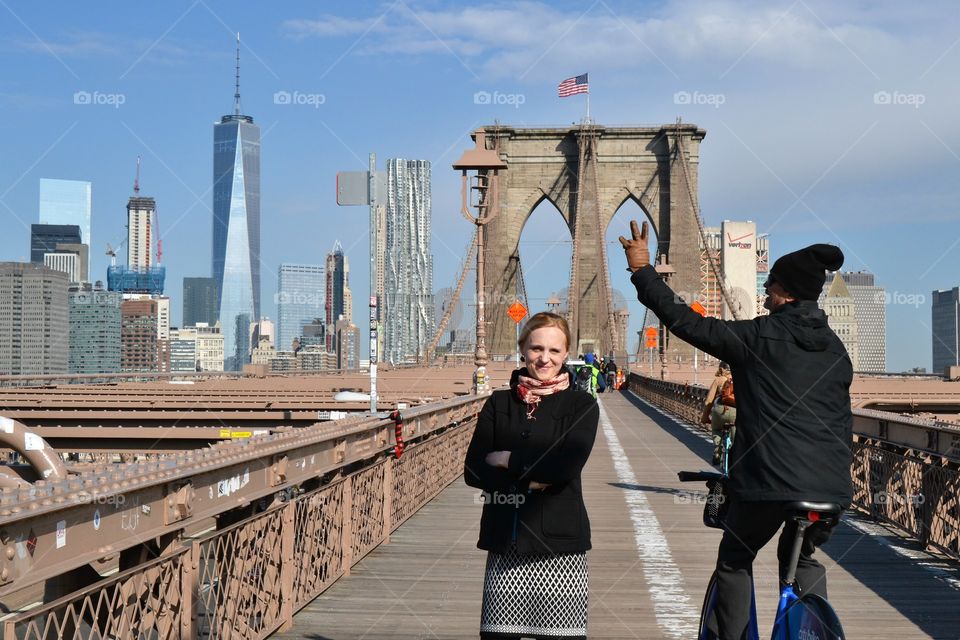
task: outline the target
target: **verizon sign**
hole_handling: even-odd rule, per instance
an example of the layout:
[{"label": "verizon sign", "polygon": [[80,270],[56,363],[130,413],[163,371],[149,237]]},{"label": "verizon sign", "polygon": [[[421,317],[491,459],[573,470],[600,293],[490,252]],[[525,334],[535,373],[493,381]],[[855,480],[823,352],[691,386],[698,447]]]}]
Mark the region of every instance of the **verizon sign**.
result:
[{"label": "verizon sign", "polygon": [[[750,319],[756,316],[757,275],[756,264],[757,260],[756,249],[756,224],[748,221],[724,221],[721,227],[722,239],[721,258],[722,272],[727,289],[741,319]],[[725,304],[724,317],[730,319],[735,316]]]}]

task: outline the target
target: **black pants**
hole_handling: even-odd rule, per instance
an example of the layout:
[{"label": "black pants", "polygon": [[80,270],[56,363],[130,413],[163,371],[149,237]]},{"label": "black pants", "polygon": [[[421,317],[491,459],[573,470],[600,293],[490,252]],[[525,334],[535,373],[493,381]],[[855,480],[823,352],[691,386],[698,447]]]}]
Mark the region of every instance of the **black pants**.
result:
[{"label": "black pants", "polygon": [[[722,640],[741,640],[744,636],[749,622],[752,580],[752,564],[757,554],[773,537],[785,522],[787,516],[780,502],[734,502],[730,504],[726,519],[726,527],[719,548],[716,570],[717,594],[715,616],[707,621],[708,627]],[[827,598],[825,568],[812,557],[815,550],[829,538],[832,528],[821,523],[813,523],[806,530],[796,573],[799,594],[812,593]],[[796,533],[797,523],[787,522],[780,537],[777,552],[781,585],[785,578]]]}]

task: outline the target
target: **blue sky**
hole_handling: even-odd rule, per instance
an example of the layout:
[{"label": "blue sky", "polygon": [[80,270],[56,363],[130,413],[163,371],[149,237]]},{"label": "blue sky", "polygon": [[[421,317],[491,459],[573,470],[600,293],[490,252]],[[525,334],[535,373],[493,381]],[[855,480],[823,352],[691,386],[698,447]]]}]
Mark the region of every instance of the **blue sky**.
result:
[{"label": "blue sky", "polygon": [[[556,84],[565,77],[590,72],[592,116],[601,124],[667,124],[679,116],[708,130],[701,151],[701,204],[707,225],[726,219],[750,219],[771,236],[772,258],[815,241],[836,242],[847,255],[846,269],[870,269],[892,295],[888,311],[888,368],[930,366],[930,291],[958,285],[960,254],[960,122],[957,117],[960,16],[950,2],[629,2],[494,2],[479,8],[456,2],[259,3],[198,1],[153,3],[0,2],[0,138],[4,141],[0,163],[0,260],[29,259],[29,224],[36,221],[40,177],[91,180],[94,196],[92,270],[106,271],[105,243],[121,244],[137,154],[143,155],[142,193],[157,199],[175,321],[179,321],[181,277],[210,274],[212,122],[232,109],[234,32],[242,33],[242,107],[262,128],[263,312],[275,318],[276,269],[280,262],[320,262],[338,238],[350,258],[358,324],[367,290],[367,211],[335,206],[335,172],[365,169],[367,155],[432,160],[435,289],[454,285],[471,229],[459,215],[459,177],[448,167],[469,145],[468,131],[497,119],[510,125],[569,124],[583,116],[582,98],[557,99]],[[543,206],[535,212],[522,237],[521,259],[541,266],[526,274],[534,308],[567,283],[571,245],[557,213]],[[621,270],[622,253],[610,244],[614,283],[629,300],[634,298]],[[611,244],[639,211],[631,205],[620,211],[607,235]],[[502,104],[474,104],[477,91],[499,92]],[[303,104],[275,104],[277,91],[299,92]],[[75,104],[73,95],[86,91],[103,104]],[[632,302],[632,330],[639,329],[643,308]],[[675,97],[682,91],[692,96],[688,105]]]}]

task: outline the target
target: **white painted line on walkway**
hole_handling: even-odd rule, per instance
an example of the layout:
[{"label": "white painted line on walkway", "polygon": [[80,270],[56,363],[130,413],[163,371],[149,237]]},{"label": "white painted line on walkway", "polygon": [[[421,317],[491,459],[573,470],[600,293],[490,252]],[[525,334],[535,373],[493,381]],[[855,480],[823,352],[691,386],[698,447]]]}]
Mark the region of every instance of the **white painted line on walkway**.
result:
[{"label": "white painted line on walkway", "polygon": [[[633,526],[636,544],[643,569],[644,576],[652,598],[656,620],[666,637],[687,639],[696,636],[699,619],[699,609],[691,603],[685,590],[683,576],[673,559],[666,539],[655,515],[643,491],[627,489],[623,491]],[[598,401],[600,414],[599,421],[610,452],[618,479],[621,484],[634,485],[638,483],[626,454],[604,409],[602,402]]]}]

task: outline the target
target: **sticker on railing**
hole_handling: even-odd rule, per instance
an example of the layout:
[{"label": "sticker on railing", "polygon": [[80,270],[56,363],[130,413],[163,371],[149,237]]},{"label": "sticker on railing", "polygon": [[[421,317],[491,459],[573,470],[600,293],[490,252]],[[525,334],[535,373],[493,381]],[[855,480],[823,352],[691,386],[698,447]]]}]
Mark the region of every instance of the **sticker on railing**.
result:
[{"label": "sticker on railing", "polygon": [[99,510],[95,510],[93,518],[93,525],[95,530],[99,530],[101,525],[101,515]]},{"label": "sticker on railing", "polygon": [[4,417],[0,417],[0,432],[12,434],[14,430],[14,422],[12,419]]},{"label": "sticker on railing", "polygon": [[61,520],[57,522],[56,537],[56,548],[58,549],[63,548],[66,544],[66,520]]},{"label": "sticker on railing", "polygon": [[29,432],[24,432],[24,447],[26,451],[39,450],[44,450],[44,442],[42,438],[36,434]]}]

